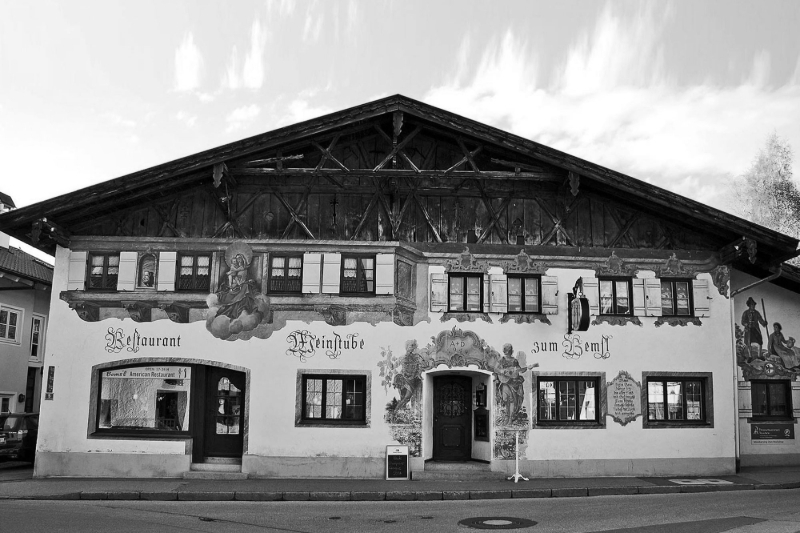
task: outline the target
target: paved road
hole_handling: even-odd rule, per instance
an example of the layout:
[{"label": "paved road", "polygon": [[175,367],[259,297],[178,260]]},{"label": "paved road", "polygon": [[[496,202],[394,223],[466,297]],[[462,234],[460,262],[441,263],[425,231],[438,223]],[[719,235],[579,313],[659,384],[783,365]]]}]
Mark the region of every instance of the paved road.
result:
[{"label": "paved road", "polygon": [[49,531],[135,533],[152,532],[286,532],[290,533],[345,532],[349,533],[451,531],[471,531],[458,522],[469,517],[524,518],[539,522],[532,527],[517,530],[535,533],[570,532],[713,533],[727,531],[739,533],[800,533],[800,489],[793,490],[622,496],[603,496],[591,498],[417,502],[250,502],[0,501],[0,530],[17,533]]}]

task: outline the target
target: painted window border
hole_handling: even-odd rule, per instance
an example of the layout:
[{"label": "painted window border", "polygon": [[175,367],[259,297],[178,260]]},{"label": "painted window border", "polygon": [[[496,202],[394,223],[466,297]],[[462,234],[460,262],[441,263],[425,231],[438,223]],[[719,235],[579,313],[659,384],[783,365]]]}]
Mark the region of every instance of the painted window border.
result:
[{"label": "painted window border", "polygon": [[[633,278],[629,277],[611,276],[598,276],[598,316],[603,317],[634,317],[633,298]],[[612,313],[603,313],[603,307],[601,285],[603,281],[608,281],[612,282]],[[618,295],[616,286],[617,282],[625,282],[627,285],[628,311],[624,313],[620,313],[616,311],[618,303]]]},{"label": "painted window border", "polygon": [[[559,371],[555,372],[533,371],[531,375],[532,398],[531,413],[532,429],[605,429],[607,412],[607,390],[606,373],[589,371],[565,372]],[[573,379],[590,378],[598,380],[596,412],[597,420],[587,421],[539,421],[539,408],[538,393],[540,379]]]},{"label": "painted window border", "polygon": [[[335,369],[298,369],[296,378],[295,419],[295,427],[320,428],[371,428],[371,400],[372,386],[371,381],[372,373],[367,370]],[[364,390],[365,398],[364,402],[365,416],[364,420],[352,421],[311,420],[303,418],[303,407],[304,393],[303,386],[304,376],[338,376],[342,377],[351,376],[363,377],[365,381]]]},{"label": "painted window border", "polygon": [[[341,259],[339,277],[339,295],[346,296],[376,296],[377,274],[377,254],[341,253]],[[348,259],[356,259],[356,280],[363,279],[358,276],[363,276],[364,270],[360,259],[372,259],[372,291],[348,291],[344,290],[345,272],[345,261]]]},{"label": "painted window border", "polygon": [[[691,429],[714,428],[713,372],[668,372],[642,371],[642,391],[641,395],[642,411],[642,428],[647,429],[665,428],[680,429]],[[703,395],[705,419],[701,421],[677,420],[649,420],[648,397],[648,379],[668,379],[672,378],[684,380],[703,380]]]},{"label": "painted window border", "polygon": [[[512,315],[542,315],[542,290],[541,275],[523,274],[518,274],[513,273],[509,274],[506,274],[507,288],[507,297],[506,301],[507,307],[507,311],[503,314]],[[524,310],[525,302],[524,288],[521,292],[521,306],[524,308],[520,310],[511,310],[511,304],[510,300],[511,296],[510,284],[512,279],[535,280],[537,287],[537,294],[536,311],[528,311]],[[490,277],[490,284],[491,282],[491,275]]]},{"label": "painted window border", "polygon": [[[445,313],[451,314],[484,314],[484,308],[486,295],[484,293],[484,284],[488,278],[485,274],[472,272],[447,272],[447,307]],[[480,295],[479,310],[467,310],[467,278],[479,278]],[[462,295],[463,301],[463,309],[452,309],[451,302],[451,282],[454,277],[459,277],[464,279],[463,291]]]},{"label": "painted window border", "polygon": [[[662,318],[667,318],[690,319],[695,317],[693,281],[691,278],[675,278],[663,277],[659,279],[663,292],[663,285],[665,282],[670,284],[672,292],[673,308],[671,313],[664,313],[665,310],[663,306],[663,296],[662,299]],[[689,314],[682,315],[677,313],[676,303],[676,290],[675,283],[678,282],[684,282],[688,283]]]}]

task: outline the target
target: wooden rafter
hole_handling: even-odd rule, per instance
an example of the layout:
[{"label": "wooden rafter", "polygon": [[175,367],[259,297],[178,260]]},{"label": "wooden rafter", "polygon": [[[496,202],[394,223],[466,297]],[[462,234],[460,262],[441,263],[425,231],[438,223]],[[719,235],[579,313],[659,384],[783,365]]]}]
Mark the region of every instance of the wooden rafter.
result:
[{"label": "wooden rafter", "polygon": [[[399,151],[403,149],[422,129],[422,126],[417,126],[413,131],[406,136],[406,137],[390,150],[389,154],[373,169],[373,172],[380,170],[390,161],[397,155]],[[386,133],[380,132],[384,135]],[[390,143],[391,145],[391,138]]]},{"label": "wooden rafter", "polygon": [[206,189],[208,193],[214,200],[216,204],[224,214],[226,220],[214,233],[211,237],[216,237],[223,234],[229,228],[233,229],[234,235],[242,238],[246,238],[243,232],[239,227],[236,221],[232,216],[230,204],[232,199],[231,195],[221,197],[213,187],[213,186]]},{"label": "wooden rafter", "polygon": [[556,234],[560,234],[565,240],[568,246],[574,245],[574,241],[569,234],[568,234],[563,226],[563,219],[553,215],[546,205],[538,199],[534,199],[541,209],[551,220],[554,226],[552,230],[542,239],[541,243],[544,245],[548,243]]},{"label": "wooden rafter", "polygon": [[460,138],[456,138],[456,141],[464,156],[472,168],[473,172],[477,174],[480,173],[480,170],[474,161],[472,153],[468,151],[462,139]]},{"label": "wooden rafter", "polygon": [[489,235],[493,228],[500,238],[503,244],[508,244],[507,231],[502,225],[500,221],[500,217],[506,210],[510,202],[510,198],[503,199],[499,211],[495,212],[490,199],[486,193],[483,185],[480,180],[476,180],[481,196],[483,202],[490,216],[490,221],[488,225],[481,234],[478,239],[478,243],[482,243]]},{"label": "wooden rafter", "polygon": [[[474,156],[481,152],[483,148],[482,146],[478,146],[477,148],[469,152],[466,152],[464,156],[456,163],[443,172],[445,175],[449,174],[457,168],[463,164],[469,162],[471,158],[474,158]],[[476,173],[475,168],[477,167],[473,167],[473,173]],[[470,164],[474,166],[474,161]]]},{"label": "wooden rafter", "polygon": [[608,245],[608,247],[615,247],[623,237],[625,238],[631,247],[636,247],[636,244],[628,233],[630,229],[639,217],[639,213],[635,213],[629,218],[627,222],[623,224],[618,211],[611,206],[607,206],[607,208],[619,230],[617,234]]},{"label": "wooden rafter", "polygon": [[393,153],[401,156],[411,168],[414,172],[419,173],[420,169],[415,165],[411,159],[402,148],[396,145],[396,141],[391,138],[377,125],[373,128],[390,144],[394,146],[391,153]]},{"label": "wooden rafter", "polygon": [[159,231],[159,237],[164,236],[165,230],[170,229],[177,237],[186,237],[186,234],[178,229],[171,221],[175,217],[177,210],[178,202],[174,200],[171,204],[168,212],[160,205],[154,202],[153,206],[156,212],[162,218],[162,225]]},{"label": "wooden rafter", "polygon": [[287,238],[292,227],[295,224],[299,225],[311,239],[317,239],[300,217],[297,211],[302,211],[306,205],[310,194],[310,189],[308,189],[301,199],[296,208],[291,206],[280,192],[275,192],[273,193],[288,211],[291,218],[285,229],[281,238]]},{"label": "wooden rafter", "polygon": [[311,140],[311,144],[321,152],[322,156],[316,167],[316,171],[323,169],[326,161],[330,160],[344,172],[349,172],[349,169],[336,158],[332,153],[332,151],[340,138],[340,135],[335,135],[327,148],[325,148],[315,141]]}]

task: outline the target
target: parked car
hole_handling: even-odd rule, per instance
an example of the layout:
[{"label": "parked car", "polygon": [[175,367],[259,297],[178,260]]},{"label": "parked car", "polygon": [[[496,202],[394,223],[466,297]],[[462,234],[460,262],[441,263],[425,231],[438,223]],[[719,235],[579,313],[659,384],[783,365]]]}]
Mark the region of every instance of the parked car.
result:
[{"label": "parked car", "polygon": [[36,443],[38,435],[39,417],[38,413],[1,413],[0,418],[0,461],[13,459],[34,462]]}]

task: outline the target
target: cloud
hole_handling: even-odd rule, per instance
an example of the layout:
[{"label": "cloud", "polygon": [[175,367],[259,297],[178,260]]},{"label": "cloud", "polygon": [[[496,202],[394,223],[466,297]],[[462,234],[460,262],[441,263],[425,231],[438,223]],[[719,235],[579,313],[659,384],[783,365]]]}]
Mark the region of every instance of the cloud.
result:
[{"label": "cloud", "polygon": [[191,128],[196,124],[198,118],[197,115],[193,115],[189,113],[184,111],[179,111],[175,116],[176,120],[183,123],[188,127]]},{"label": "cloud", "polygon": [[309,98],[316,94],[318,90],[305,90],[298,97],[286,104],[282,102],[278,102],[273,106],[275,111],[272,115],[278,117],[270,127],[275,128],[304,121],[331,113],[335,110],[325,105],[316,106],[310,103]]},{"label": "cloud", "polygon": [[269,16],[275,14],[282,18],[290,17],[293,14],[296,4],[295,0],[267,0],[267,11]]},{"label": "cloud", "polygon": [[112,123],[112,124],[122,126],[126,128],[134,128],[137,126],[137,122],[133,120],[124,117],[118,113],[114,112],[105,112],[100,116],[104,119]]},{"label": "cloud", "polygon": [[264,54],[269,33],[262,26],[260,20],[256,19],[252,25],[250,35],[250,47],[245,55],[243,64],[240,68],[239,54],[236,45],[232,49],[222,81],[222,88],[233,90],[242,88],[257,89],[262,87],[265,76],[265,65]]},{"label": "cloud", "polygon": [[321,35],[322,26],[324,21],[324,13],[320,8],[317,0],[309,5],[306,13],[302,38],[304,42],[309,42],[314,43],[318,41]]},{"label": "cloud", "polygon": [[258,117],[262,109],[257,104],[249,104],[251,105],[239,107],[227,115],[225,119],[227,124],[226,132],[230,133],[246,126]]},{"label": "cloud", "polygon": [[186,32],[181,43],[175,53],[175,72],[174,89],[177,91],[191,91],[199,87],[203,66],[203,58],[201,53],[194,43],[193,33]]},{"label": "cloud", "polygon": [[454,60],[453,73],[441,83],[430,88],[423,98],[426,102],[472,118],[720,208],[730,177],[744,172],[772,130],[800,147],[800,121],[794,120],[800,107],[800,74],[796,73],[791,83],[774,89],[766,86],[770,60],[768,53],[756,54],[749,77],[739,86],[721,86],[708,83],[677,87],[665,74],[660,38],[664,20],[670,11],[643,10],[625,18],[608,6],[590,31],[576,38],[563,61],[555,66],[548,84],[539,82],[540,61],[525,41],[509,31],[480,51],[480,60],[470,73],[468,59],[473,53],[469,36],[465,36]]}]

